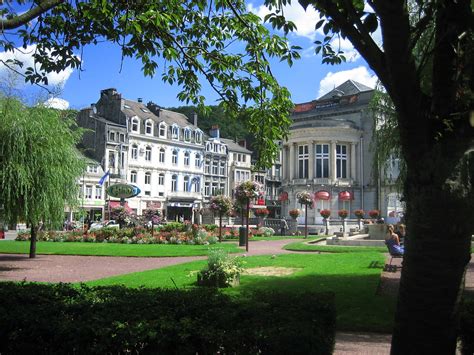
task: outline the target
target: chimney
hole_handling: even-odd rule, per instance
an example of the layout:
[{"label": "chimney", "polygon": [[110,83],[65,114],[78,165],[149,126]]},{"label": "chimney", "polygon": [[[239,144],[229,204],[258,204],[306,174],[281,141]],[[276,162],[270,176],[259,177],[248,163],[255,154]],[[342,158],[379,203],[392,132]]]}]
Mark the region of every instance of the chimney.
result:
[{"label": "chimney", "polygon": [[218,125],[213,125],[210,130],[209,134],[212,138],[216,138],[219,139],[220,137],[220,130]]},{"label": "chimney", "polygon": [[140,97],[137,99],[138,103],[142,103],[143,101],[141,97]]},{"label": "chimney", "polygon": [[146,106],[147,106],[147,108],[157,116],[159,117],[160,115],[161,107],[155,103],[151,101],[149,101]]},{"label": "chimney", "polygon": [[193,112],[193,125],[196,126],[197,126],[197,124],[198,116],[196,112]]},{"label": "chimney", "polygon": [[242,146],[242,147],[246,148],[246,141],[247,140],[243,139],[238,141],[238,145]]}]

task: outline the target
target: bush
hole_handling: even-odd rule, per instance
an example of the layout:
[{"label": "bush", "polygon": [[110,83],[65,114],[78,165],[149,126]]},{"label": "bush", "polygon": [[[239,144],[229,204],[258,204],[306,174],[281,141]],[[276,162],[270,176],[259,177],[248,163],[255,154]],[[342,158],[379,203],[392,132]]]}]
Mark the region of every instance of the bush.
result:
[{"label": "bush", "polygon": [[161,231],[167,232],[176,231],[182,232],[186,230],[186,227],[184,223],[178,222],[169,222],[161,227],[160,230]]},{"label": "bush", "polygon": [[200,286],[227,287],[235,286],[239,281],[241,272],[243,271],[241,258],[237,257],[231,257],[222,249],[210,249],[208,259],[208,264],[206,268],[198,273],[197,278],[198,279],[197,284]]},{"label": "bush", "polygon": [[131,289],[120,286],[106,287],[76,287],[66,284],[54,285],[4,282],[0,287],[0,354],[64,354],[68,353],[87,354],[137,353],[146,354],[258,354],[329,354],[333,352],[335,337],[335,311],[333,295],[310,293],[303,294],[271,292],[247,294],[245,299],[236,299],[222,294],[211,288],[202,288],[189,290]]},{"label": "bush", "polygon": [[463,355],[472,354],[474,353],[474,300],[465,300],[462,306],[460,319],[459,338],[461,341],[461,352]]}]

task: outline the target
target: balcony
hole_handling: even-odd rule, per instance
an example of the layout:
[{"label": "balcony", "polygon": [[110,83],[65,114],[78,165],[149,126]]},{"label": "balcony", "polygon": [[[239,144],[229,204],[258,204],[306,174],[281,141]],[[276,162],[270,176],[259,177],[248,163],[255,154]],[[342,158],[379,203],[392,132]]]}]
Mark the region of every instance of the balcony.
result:
[{"label": "balcony", "polygon": [[280,175],[266,175],[265,178],[266,180],[271,181],[276,181],[278,182],[282,180]]},{"label": "balcony", "polygon": [[196,199],[194,200],[203,198],[202,197],[201,193],[197,192],[173,191],[175,192],[170,192],[166,193],[167,197],[170,199]]}]

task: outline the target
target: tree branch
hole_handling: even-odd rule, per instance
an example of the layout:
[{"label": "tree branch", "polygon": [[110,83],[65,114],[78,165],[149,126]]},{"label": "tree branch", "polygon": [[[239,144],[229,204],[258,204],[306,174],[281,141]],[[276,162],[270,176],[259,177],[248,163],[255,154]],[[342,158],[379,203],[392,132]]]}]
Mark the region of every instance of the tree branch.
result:
[{"label": "tree branch", "polygon": [[44,0],[38,2],[38,7],[33,8],[19,16],[16,16],[10,19],[4,20],[0,20],[0,30],[5,30],[14,29],[26,24],[30,21],[60,4],[64,2],[64,0]]}]

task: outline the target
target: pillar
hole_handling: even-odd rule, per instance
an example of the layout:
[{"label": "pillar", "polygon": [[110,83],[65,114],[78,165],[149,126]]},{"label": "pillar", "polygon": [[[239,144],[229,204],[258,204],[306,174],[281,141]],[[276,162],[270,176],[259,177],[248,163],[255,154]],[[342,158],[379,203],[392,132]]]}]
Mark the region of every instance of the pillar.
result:
[{"label": "pillar", "polygon": [[356,179],[356,144],[357,143],[353,142],[349,145],[351,145],[350,162],[351,162],[350,169],[350,177],[354,182]]},{"label": "pillar", "polygon": [[309,171],[308,178],[311,180],[313,180],[315,175],[314,169],[315,163],[315,141],[312,141],[310,145],[309,146]]},{"label": "pillar", "polygon": [[332,142],[331,140],[331,147],[330,160],[331,164],[330,171],[330,177],[333,182],[333,183],[337,180],[336,173],[336,145],[337,141],[333,140]]},{"label": "pillar", "polygon": [[294,176],[295,158],[295,143],[291,143],[293,144],[290,144],[288,164],[289,166],[289,180],[291,181],[294,179],[295,175]]}]

